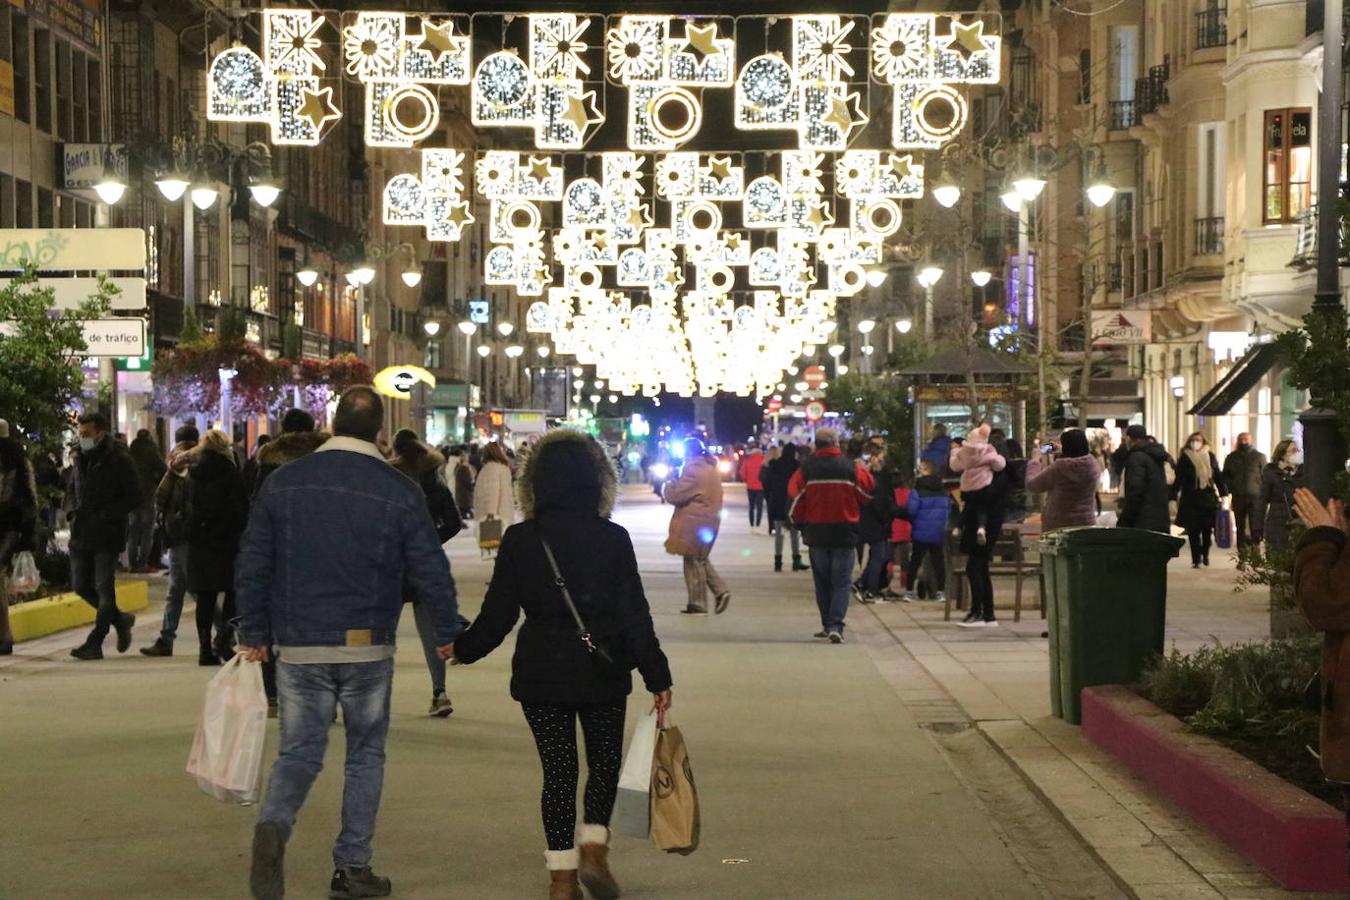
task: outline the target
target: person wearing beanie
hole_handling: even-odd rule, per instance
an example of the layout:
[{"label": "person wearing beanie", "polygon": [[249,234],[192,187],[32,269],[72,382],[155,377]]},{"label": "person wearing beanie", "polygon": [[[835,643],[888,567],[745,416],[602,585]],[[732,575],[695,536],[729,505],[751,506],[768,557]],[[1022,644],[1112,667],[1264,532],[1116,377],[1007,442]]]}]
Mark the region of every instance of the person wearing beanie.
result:
[{"label": "person wearing beanie", "polygon": [[[634,668],[640,673],[661,724],[671,704],[672,676],[655,631],[629,532],[610,520],[617,491],[617,474],[603,447],[589,434],[558,428],[541,439],[527,458],[517,483],[523,521],[505,531],[481,613],[452,647],[452,662],[472,664],[497,649],[524,613],[512,662],[511,697],[519,702],[535,740],[543,772],[542,809],[551,900],[581,900],[580,880],[594,898],[618,898],[621,892],[608,864],[611,817],[618,789],[627,702]],[[579,719],[585,739],[588,772],[582,824],[577,826],[576,797],[579,779],[576,728]],[[579,625],[569,609],[568,597],[598,649],[593,653],[578,632]]]},{"label": "person wearing beanie", "polygon": [[1037,455],[1028,463],[1026,488],[1029,492],[1046,494],[1042,517],[1042,533],[1060,528],[1095,525],[1097,515],[1096,495],[1102,473],[1102,467],[1091,452],[1087,436],[1081,429],[1068,429],[1060,435],[1057,449],[1047,453],[1037,450]]}]

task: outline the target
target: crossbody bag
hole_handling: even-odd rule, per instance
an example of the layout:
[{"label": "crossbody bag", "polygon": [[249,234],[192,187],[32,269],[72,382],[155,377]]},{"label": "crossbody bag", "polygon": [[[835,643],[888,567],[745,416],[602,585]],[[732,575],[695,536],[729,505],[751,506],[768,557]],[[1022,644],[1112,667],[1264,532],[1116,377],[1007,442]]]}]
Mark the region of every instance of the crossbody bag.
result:
[{"label": "crossbody bag", "polygon": [[574,602],[548,541],[540,533],[540,540],[554,576],[555,582],[571,615],[577,626],[579,638],[591,656],[609,665],[614,665],[614,659],[606,649],[595,641],[579,612]]}]

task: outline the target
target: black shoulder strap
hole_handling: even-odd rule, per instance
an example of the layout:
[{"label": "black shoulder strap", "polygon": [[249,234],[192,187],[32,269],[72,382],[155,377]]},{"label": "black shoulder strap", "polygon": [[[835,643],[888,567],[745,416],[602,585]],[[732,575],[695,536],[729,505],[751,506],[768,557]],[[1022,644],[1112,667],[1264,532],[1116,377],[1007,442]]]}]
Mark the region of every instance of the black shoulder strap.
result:
[{"label": "black shoulder strap", "polygon": [[578,628],[578,634],[590,653],[595,654],[598,649],[575,604],[557,563],[549,542],[540,531],[539,537],[555,579],[555,584],[559,589],[567,607]]}]

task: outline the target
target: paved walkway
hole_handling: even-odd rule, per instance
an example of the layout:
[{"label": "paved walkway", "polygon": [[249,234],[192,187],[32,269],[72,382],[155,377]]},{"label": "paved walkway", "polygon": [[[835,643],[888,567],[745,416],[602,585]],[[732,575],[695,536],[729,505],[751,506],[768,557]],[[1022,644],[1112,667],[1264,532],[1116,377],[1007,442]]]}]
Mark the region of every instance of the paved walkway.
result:
[{"label": "paved walkway", "polygon": [[[951,700],[981,706],[934,670],[941,658],[1034,666],[1037,639],[1009,630],[978,652],[954,631],[946,640],[919,609],[854,610],[850,642],[837,648],[810,639],[818,625],[806,575],[772,575],[770,539],[746,533],[738,493],[714,559],[734,588],[733,607],[725,616],[690,620],[678,614],[684,592],[678,562],[660,551],[668,513],[643,489],[629,489],[617,516],[634,534],[659,633],[670,655],[676,680],[674,717],[688,739],[703,802],[704,846],[690,858],[667,856],[641,842],[620,840],[615,865],[633,898],[933,898],[1112,897],[1124,894],[971,723],[981,718]],[[237,898],[243,895],[254,810],[223,805],[199,793],[182,771],[208,670],[198,669],[188,638],[179,657],[155,661],[133,653],[98,663],[76,663],[65,655],[81,636],[69,633],[22,645],[0,670],[0,898]],[[423,717],[429,689],[411,621],[405,617],[395,683],[388,775],[375,859],[403,898],[526,898],[545,895],[541,830],[537,817],[538,766],[527,729],[506,692],[512,641],[480,665],[452,670],[451,690],[457,711],[448,722]],[[289,848],[289,897],[324,897],[338,809],[341,738],[335,744]],[[452,543],[452,555],[466,613],[477,611],[489,569],[465,536]],[[157,603],[136,628],[136,647],[151,642],[157,629]],[[995,694],[992,702],[1024,706],[1034,694],[1028,667],[1024,700]],[[915,642],[913,655],[897,644],[888,627]]]}]

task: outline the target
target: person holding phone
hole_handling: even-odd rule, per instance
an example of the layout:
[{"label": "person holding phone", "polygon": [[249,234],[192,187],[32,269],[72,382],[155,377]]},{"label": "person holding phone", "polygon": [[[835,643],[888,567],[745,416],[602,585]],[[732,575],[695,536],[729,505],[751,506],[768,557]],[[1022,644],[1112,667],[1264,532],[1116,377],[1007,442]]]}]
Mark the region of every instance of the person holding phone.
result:
[{"label": "person holding phone", "polygon": [[1102,470],[1092,452],[1085,432],[1079,429],[1068,429],[1061,434],[1058,445],[1053,441],[1041,441],[1037,456],[1028,464],[1026,485],[1028,492],[1046,494],[1042,517],[1042,532],[1047,533],[1060,528],[1095,525],[1097,513],[1096,494]]},{"label": "person holding phone", "polygon": [[[512,665],[511,696],[520,703],[535,740],[543,771],[542,814],[547,844],[545,859],[551,875],[550,900],[581,900],[580,881],[594,898],[616,898],[621,894],[608,865],[609,823],[618,791],[627,696],[632,692],[632,668],[641,673],[661,726],[672,701],[670,667],[657,639],[629,533],[609,519],[617,494],[617,476],[601,445],[591,435],[560,428],[541,439],[527,460],[518,483],[523,521],[505,532],[481,613],[451,649],[451,662],[469,664],[483,658],[499,646],[524,612]],[[576,795],[579,778],[576,733],[578,719],[584,735],[589,776],[585,790],[583,824],[576,828]]]}]

